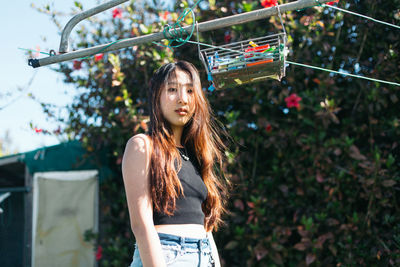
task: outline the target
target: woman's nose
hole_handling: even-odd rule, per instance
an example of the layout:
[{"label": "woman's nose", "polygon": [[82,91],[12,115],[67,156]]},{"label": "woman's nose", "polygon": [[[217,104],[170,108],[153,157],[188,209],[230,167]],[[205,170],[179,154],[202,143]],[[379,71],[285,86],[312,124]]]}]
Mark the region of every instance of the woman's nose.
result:
[{"label": "woman's nose", "polygon": [[178,101],[184,103],[188,103],[188,95],[186,91],[186,89],[181,89],[179,90]]}]

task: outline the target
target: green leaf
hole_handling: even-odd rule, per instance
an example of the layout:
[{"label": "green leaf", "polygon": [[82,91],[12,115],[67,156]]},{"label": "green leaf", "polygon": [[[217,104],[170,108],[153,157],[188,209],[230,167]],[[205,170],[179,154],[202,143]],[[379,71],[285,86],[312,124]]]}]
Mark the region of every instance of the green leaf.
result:
[{"label": "green leaf", "polygon": [[249,12],[253,10],[253,2],[247,3],[248,2],[243,2],[242,5],[245,12]]},{"label": "green leaf", "polygon": [[392,154],[389,154],[388,159],[387,157],[386,164],[387,168],[390,168],[393,164],[395,161],[395,159]]},{"label": "green leaf", "polygon": [[145,24],[140,24],[139,27],[140,31],[144,34],[149,34],[150,32],[149,28],[144,25]]},{"label": "green leaf", "polygon": [[391,180],[392,179],[388,180],[384,180],[382,183],[383,186],[386,187],[390,187],[394,186],[397,182],[395,180]]},{"label": "green leaf", "polygon": [[120,63],[119,56],[111,53],[108,55],[108,59],[109,61],[113,66],[114,68],[119,69],[120,67]]},{"label": "green leaf", "polygon": [[161,59],[161,55],[155,50],[153,50],[153,58],[158,61],[159,60]]},{"label": "green leaf", "polygon": [[232,122],[236,121],[240,114],[240,111],[232,111],[230,112],[226,112],[225,115],[226,120],[227,118],[228,123],[232,123]]},{"label": "green leaf", "polygon": [[129,90],[125,89],[123,91],[123,97],[124,99],[128,99],[129,95],[128,96],[128,91]]},{"label": "green leaf", "polygon": [[228,250],[232,250],[234,249],[238,246],[239,242],[234,240],[229,242],[225,245],[224,249]]},{"label": "green leaf", "polygon": [[77,1],[74,2],[74,3],[76,7],[80,9],[81,10],[83,10],[83,7],[81,3]]}]

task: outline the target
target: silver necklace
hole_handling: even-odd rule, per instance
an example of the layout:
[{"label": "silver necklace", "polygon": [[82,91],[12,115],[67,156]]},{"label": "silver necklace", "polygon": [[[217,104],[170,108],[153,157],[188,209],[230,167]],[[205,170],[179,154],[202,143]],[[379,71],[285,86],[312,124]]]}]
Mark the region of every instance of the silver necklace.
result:
[{"label": "silver necklace", "polygon": [[183,147],[185,151],[185,153],[183,153],[178,147],[178,150],[180,154],[185,161],[188,161],[189,160],[189,156],[186,154],[188,154],[186,148],[187,147]]}]

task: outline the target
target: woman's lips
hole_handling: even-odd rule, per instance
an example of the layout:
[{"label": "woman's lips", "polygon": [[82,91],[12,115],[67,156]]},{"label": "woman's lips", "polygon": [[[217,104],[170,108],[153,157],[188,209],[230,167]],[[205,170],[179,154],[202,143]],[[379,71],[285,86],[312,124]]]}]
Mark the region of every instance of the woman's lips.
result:
[{"label": "woman's lips", "polygon": [[187,115],[187,112],[185,111],[176,110],[175,112],[180,115],[182,116]]},{"label": "woman's lips", "polygon": [[188,114],[187,110],[183,108],[178,108],[180,109],[175,110],[176,113],[182,116],[183,116]]}]

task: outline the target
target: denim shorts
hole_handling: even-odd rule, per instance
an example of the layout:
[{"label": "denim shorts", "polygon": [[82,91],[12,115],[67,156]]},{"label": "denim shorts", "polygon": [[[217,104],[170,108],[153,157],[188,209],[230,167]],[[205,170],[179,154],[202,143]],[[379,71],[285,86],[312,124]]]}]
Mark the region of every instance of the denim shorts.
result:
[{"label": "denim shorts", "polygon": [[[209,242],[208,238],[200,239],[183,237],[179,236],[161,233],[158,233],[160,240],[164,256],[165,261],[168,267],[214,267],[214,261],[211,255],[211,246]],[[140,256],[138,247],[136,242],[132,263],[131,263],[130,267],[143,267],[143,265]]]}]

